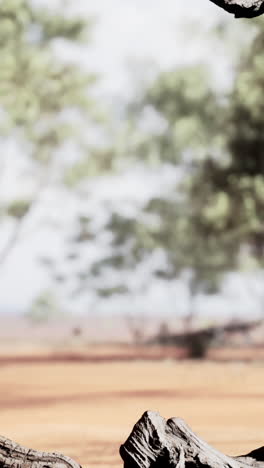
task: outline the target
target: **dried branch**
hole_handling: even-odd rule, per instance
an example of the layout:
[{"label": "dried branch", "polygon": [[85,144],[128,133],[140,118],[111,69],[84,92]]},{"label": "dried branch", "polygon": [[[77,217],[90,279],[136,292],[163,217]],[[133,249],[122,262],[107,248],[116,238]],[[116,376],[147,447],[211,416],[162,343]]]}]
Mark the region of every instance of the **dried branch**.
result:
[{"label": "dried branch", "polygon": [[120,448],[120,454],[124,461],[124,468],[222,468],[247,468],[251,467],[260,468],[264,468],[264,447],[256,450],[247,455],[239,457],[229,457],[216,450],[198,437],[187,425],[184,421],[178,418],[172,418],[167,421],[156,412],[146,412],[134,427],[132,432],[128,439]]},{"label": "dried branch", "polygon": [[70,458],[61,454],[54,452],[55,453],[41,452],[29,449],[19,445],[12,441],[0,435],[0,467],[3,468],[82,468],[79,464]]},{"label": "dried branch", "polygon": [[237,18],[241,17],[250,18],[258,16],[264,13],[264,0],[210,0],[214,3],[224,9],[230,13],[234,14]]}]

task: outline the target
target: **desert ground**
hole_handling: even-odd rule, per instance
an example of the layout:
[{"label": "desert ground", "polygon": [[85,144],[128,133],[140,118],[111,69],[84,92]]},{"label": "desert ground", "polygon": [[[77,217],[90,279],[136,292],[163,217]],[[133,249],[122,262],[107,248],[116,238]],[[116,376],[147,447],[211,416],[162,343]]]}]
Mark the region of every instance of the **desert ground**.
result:
[{"label": "desert ground", "polygon": [[190,362],[168,359],[163,361],[107,362],[61,362],[57,361],[29,362],[4,361],[0,365],[0,388],[1,434],[6,436],[28,447],[43,450],[62,452],[76,459],[84,466],[113,467],[121,467],[122,463],[118,452],[120,444],[127,438],[134,424],[146,409],[158,410],[164,417],[180,416],[185,419],[196,432],[210,443],[229,454],[242,454],[264,443],[264,373],[263,364],[257,363]]}]

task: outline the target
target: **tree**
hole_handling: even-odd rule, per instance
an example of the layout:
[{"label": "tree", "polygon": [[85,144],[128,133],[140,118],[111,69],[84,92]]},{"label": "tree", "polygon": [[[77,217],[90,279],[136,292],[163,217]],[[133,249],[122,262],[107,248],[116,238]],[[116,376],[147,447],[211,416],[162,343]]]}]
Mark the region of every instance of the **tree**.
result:
[{"label": "tree", "polygon": [[[71,266],[63,271],[62,265],[57,263],[51,265],[51,270],[62,285],[69,276],[74,280],[73,297],[93,291],[100,297],[108,300],[115,295],[133,295],[134,291],[126,275],[136,276],[141,265],[150,261],[158,252],[159,260],[152,263],[150,274],[144,281],[149,283],[154,277],[166,282],[173,282],[183,277],[189,286],[190,304],[186,323],[190,328],[195,312],[195,302],[198,294],[213,294],[218,291],[224,275],[231,271],[240,271],[251,264],[260,267],[263,247],[263,207],[262,122],[262,51],[263,35],[260,22],[251,23],[255,29],[255,39],[249,42],[248,51],[238,52],[239,62],[230,92],[219,91],[212,83],[210,72],[204,65],[178,67],[173,70],[160,73],[147,88],[128,105],[122,117],[125,122],[125,129],[112,145],[105,149],[103,159],[112,167],[113,161],[118,161],[121,167],[141,166],[145,168],[146,179],[153,168],[158,171],[167,166],[178,174],[177,183],[171,184],[156,192],[142,207],[134,209],[132,213],[125,214],[113,205],[107,206],[108,219],[101,228],[101,235],[107,240],[99,257],[86,262],[85,249],[94,248],[97,233],[90,215],[84,210],[78,218],[65,260]],[[82,165],[79,174],[83,174]]]},{"label": "tree", "polygon": [[[154,158],[156,166],[168,164],[181,169],[183,182],[152,198],[143,208],[142,213],[136,213],[134,217],[128,217],[114,211],[106,227],[107,231],[113,236],[112,251],[109,256],[94,264],[92,274],[100,276],[107,267],[125,271],[135,271],[137,266],[155,254],[159,249],[163,254],[164,261],[151,272],[165,281],[176,279],[187,273],[191,293],[190,316],[194,310],[193,299],[200,292],[215,292],[220,274],[228,269],[232,258],[229,251],[225,251],[224,239],[220,247],[216,236],[209,237],[206,232],[205,213],[202,217],[203,202],[208,190],[205,183],[199,193],[191,195],[193,179],[200,167],[205,151],[216,153],[225,146],[222,134],[222,119],[226,110],[218,96],[208,85],[208,71],[200,66],[181,68],[171,72],[162,73],[147,91],[136,111],[135,123],[139,121],[138,115],[143,116],[146,109],[151,109],[163,123],[162,131],[149,135],[141,135],[134,151],[134,157],[138,157],[148,165]],[[123,284],[120,274],[120,284],[108,289],[110,293],[127,292],[127,285]],[[221,206],[217,217],[222,217]],[[130,149],[123,154],[131,153]]]},{"label": "tree", "polygon": [[[263,149],[264,145],[263,130],[264,121],[263,116],[263,102],[261,97],[264,90],[264,82],[263,75],[264,65],[263,46],[264,36],[261,23],[259,23],[260,27],[251,47],[241,62],[232,92],[230,96],[230,103],[226,123],[226,141],[227,153],[225,157],[219,158],[205,158],[193,182],[193,192],[206,176],[209,183],[209,198],[216,203],[222,198],[222,202],[225,206],[220,234],[232,248],[234,261],[234,267],[240,259],[244,249],[248,250],[246,257],[256,266],[263,267],[264,255],[264,166]],[[212,221],[209,228],[215,233],[216,227]]]},{"label": "tree", "polygon": [[[81,165],[86,175],[94,171],[95,162],[92,156],[92,145],[87,134],[87,125],[91,128],[99,127],[100,111],[98,105],[91,96],[91,89],[96,80],[95,74],[84,71],[79,65],[66,58],[60,58],[58,48],[63,42],[65,51],[68,46],[75,47],[89,39],[92,22],[71,15],[67,8],[53,10],[33,4],[28,0],[11,0],[0,4],[0,113],[1,153],[1,194],[0,219],[2,231],[6,229],[9,235],[5,244],[0,249],[0,265],[4,262],[12,249],[17,243],[30,218],[38,211],[44,193],[55,191],[62,192],[71,188],[72,179],[76,177],[76,168]],[[4,181],[11,178],[11,187],[6,187]],[[97,158],[97,167],[100,167],[100,158]]]},{"label": "tree", "polygon": [[[260,22],[260,26],[254,40],[242,58],[235,77],[233,88],[227,97],[210,86],[210,74],[204,66],[186,67],[161,73],[146,91],[142,99],[132,107],[135,116],[131,138],[127,138],[127,150],[123,147],[123,153],[146,165],[154,163],[158,168],[168,164],[181,171],[181,182],[159,193],[146,203],[142,210],[131,217],[114,210],[105,229],[112,238],[110,254],[93,265],[90,277],[87,271],[82,280],[84,284],[93,274],[100,282],[105,270],[111,268],[120,272],[116,283],[104,289],[110,295],[129,291],[129,285],[125,283],[123,272],[136,271],[137,267],[159,251],[164,255],[160,267],[155,266],[151,274],[167,281],[172,281],[183,276],[188,279],[190,294],[190,310],[187,323],[191,323],[194,313],[194,301],[198,293],[210,294],[217,292],[223,276],[230,271],[239,271],[250,264],[259,267],[263,266],[264,236],[264,174],[263,141],[263,63],[263,33]],[[158,131],[143,132],[141,125],[147,110],[159,118],[160,125]]]},{"label": "tree", "polygon": [[29,309],[26,313],[26,318],[34,325],[43,324],[47,322],[51,319],[58,318],[62,319],[63,315],[61,312],[60,307],[57,303],[55,297],[51,295],[50,291],[46,291],[41,293],[35,300]]}]

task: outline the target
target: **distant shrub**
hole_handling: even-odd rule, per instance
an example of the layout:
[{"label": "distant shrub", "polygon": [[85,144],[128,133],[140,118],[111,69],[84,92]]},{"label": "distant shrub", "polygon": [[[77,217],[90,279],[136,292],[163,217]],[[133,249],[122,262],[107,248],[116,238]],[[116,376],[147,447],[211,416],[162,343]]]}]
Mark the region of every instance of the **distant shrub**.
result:
[{"label": "distant shrub", "polygon": [[214,336],[211,331],[212,330],[205,330],[198,333],[194,333],[187,336],[186,337],[186,347],[188,351],[188,357],[190,358],[197,359],[201,359],[205,358],[211,345],[214,338]]}]

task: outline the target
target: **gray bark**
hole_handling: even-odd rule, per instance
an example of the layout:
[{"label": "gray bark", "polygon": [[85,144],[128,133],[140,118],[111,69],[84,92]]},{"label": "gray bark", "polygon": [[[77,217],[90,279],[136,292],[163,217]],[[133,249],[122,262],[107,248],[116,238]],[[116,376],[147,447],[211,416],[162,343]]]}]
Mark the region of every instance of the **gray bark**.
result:
[{"label": "gray bark", "polygon": [[81,468],[79,464],[70,458],[64,455],[54,452],[55,453],[41,452],[26,448],[4,437],[0,436],[0,468]]},{"label": "gray bark", "polygon": [[251,18],[260,15],[264,13],[264,0],[210,0],[230,13],[234,14],[237,18],[242,17]]},{"label": "gray bark", "polygon": [[[195,435],[182,419],[172,418],[167,421],[156,412],[146,412],[134,427],[133,431],[127,440],[120,448],[120,454],[124,462],[124,468],[251,468],[264,468],[264,446],[245,455],[237,457],[230,457],[219,452]],[[6,438],[0,436],[0,468],[82,468],[77,462],[66,456],[59,453],[41,452],[25,448]]]},{"label": "gray bark", "polygon": [[247,468],[251,467],[260,468],[264,468],[264,447],[258,449],[246,455],[237,457],[230,457],[219,452],[195,435],[183,420],[176,418],[172,418],[167,421],[157,413],[153,412],[146,412],[134,427],[133,431],[127,440],[120,448],[120,454],[124,462],[124,468],[233,468]]}]

